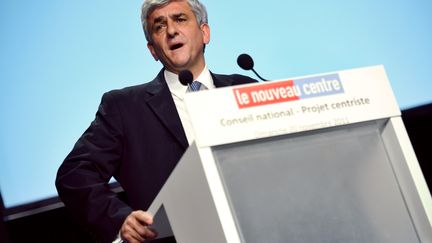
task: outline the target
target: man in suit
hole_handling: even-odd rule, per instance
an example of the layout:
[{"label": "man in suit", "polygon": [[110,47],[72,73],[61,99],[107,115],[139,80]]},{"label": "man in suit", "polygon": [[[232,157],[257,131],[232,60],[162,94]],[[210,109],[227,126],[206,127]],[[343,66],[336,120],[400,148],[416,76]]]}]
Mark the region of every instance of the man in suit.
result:
[{"label": "man in suit", "polygon": [[[152,224],[152,216],[145,212],[163,185],[178,161],[193,139],[188,116],[184,108],[183,97],[190,88],[179,84],[178,73],[183,70],[191,71],[195,80],[202,82],[201,89],[209,89],[241,83],[257,81],[241,75],[220,75],[211,73],[205,64],[204,49],[210,40],[210,32],[205,7],[197,0],[146,0],[142,7],[142,22],[150,53],[156,61],[161,61],[164,67],[154,79],[148,83],[109,92],[104,94],[95,119],[77,142],[58,170],[56,184],[60,197],[71,212],[92,231],[107,242],[119,239],[129,242],[144,242],[155,237],[155,232],[148,226]],[[115,178],[124,189],[128,204],[122,201],[109,189],[108,184],[111,177]]]}]

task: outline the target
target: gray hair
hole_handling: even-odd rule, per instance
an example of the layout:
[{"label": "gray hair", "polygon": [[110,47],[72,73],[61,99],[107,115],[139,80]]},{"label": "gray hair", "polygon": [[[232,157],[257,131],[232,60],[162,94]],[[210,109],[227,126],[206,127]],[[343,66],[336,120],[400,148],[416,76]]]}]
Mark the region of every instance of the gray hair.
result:
[{"label": "gray hair", "polygon": [[[147,19],[149,16],[156,8],[161,7],[170,3],[170,2],[177,1],[179,0],[145,0],[142,6],[141,11],[141,19],[142,25],[145,35],[146,38],[148,42],[151,42],[151,35],[149,32],[148,28]],[[208,22],[208,17],[206,9],[204,5],[198,0],[187,0],[187,2],[190,6],[195,15],[198,24],[200,25],[204,23],[207,24]]]}]

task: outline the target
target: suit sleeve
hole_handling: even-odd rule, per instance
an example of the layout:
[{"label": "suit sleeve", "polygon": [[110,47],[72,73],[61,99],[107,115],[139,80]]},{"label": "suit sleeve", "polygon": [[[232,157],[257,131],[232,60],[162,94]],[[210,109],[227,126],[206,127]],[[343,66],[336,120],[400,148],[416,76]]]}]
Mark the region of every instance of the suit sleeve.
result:
[{"label": "suit sleeve", "polygon": [[56,186],[60,197],[68,210],[84,224],[89,226],[91,231],[94,232],[106,241],[112,241],[116,236],[124,220],[132,210],[129,206],[119,199],[116,194],[111,191],[108,185],[110,178],[117,173],[122,158],[123,136],[122,122],[120,113],[116,106],[115,97],[112,93],[106,93],[103,97],[95,118],[89,127],[79,139],[70,153],[63,162],[58,171],[56,181]]}]

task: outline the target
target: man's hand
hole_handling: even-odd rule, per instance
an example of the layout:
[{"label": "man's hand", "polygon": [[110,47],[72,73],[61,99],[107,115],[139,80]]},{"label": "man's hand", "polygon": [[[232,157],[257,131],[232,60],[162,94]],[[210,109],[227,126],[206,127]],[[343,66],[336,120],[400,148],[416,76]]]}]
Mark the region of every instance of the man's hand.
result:
[{"label": "man's hand", "polygon": [[128,216],[125,220],[120,230],[121,238],[125,241],[129,243],[135,243],[144,242],[147,240],[151,240],[157,237],[157,231],[147,227],[153,223],[153,216],[148,213],[139,209],[138,211],[134,211],[130,214]]}]

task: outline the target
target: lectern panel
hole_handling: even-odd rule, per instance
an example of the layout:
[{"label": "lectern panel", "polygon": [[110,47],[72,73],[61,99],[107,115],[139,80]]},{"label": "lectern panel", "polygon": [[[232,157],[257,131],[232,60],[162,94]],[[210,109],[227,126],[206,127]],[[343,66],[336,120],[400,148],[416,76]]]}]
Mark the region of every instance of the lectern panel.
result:
[{"label": "lectern panel", "polygon": [[335,242],[369,243],[378,242],[419,242],[416,232],[394,173],[381,136],[382,122],[369,122],[330,129],[324,129],[311,132],[276,137],[214,147],[213,153],[223,181],[233,214],[243,242],[251,243],[256,242],[282,243],[289,242],[306,242],[310,243]]}]

